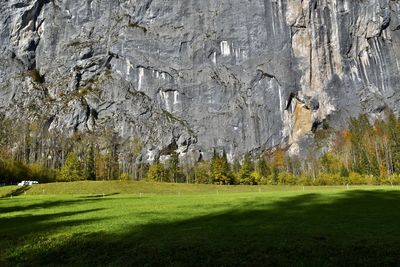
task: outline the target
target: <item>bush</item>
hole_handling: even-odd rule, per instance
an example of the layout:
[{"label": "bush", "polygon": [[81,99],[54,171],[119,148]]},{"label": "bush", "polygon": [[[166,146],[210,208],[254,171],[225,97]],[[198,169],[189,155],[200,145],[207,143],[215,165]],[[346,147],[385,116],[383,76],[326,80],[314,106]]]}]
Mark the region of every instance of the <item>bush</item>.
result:
[{"label": "bush", "polygon": [[349,177],[349,184],[354,185],[358,185],[367,184],[367,180],[365,176],[356,172],[350,172]]},{"label": "bush", "polygon": [[305,186],[309,186],[312,185],[312,179],[308,176],[306,174],[302,174],[297,178],[298,184]]},{"label": "bush", "polygon": [[320,173],[316,178],[313,183],[313,185],[318,186],[324,186],[331,185],[332,183],[331,179],[331,175],[329,175],[325,173]]},{"label": "bush", "polygon": [[34,69],[30,71],[29,70],[29,75],[32,79],[34,82],[42,84],[45,80],[44,81],[44,76],[40,74],[39,70],[35,68],[36,69]]},{"label": "bush", "polygon": [[264,179],[266,179],[258,172],[260,171],[253,171],[250,176],[250,177],[253,182],[253,184],[259,185],[262,184]]},{"label": "bush", "polygon": [[30,178],[30,172],[28,167],[24,164],[22,162],[11,160],[1,161],[0,159],[0,183],[11,184],[15,184],[23,180],[31,179]]},{"label": "bush", "polygon": [[0,183],[15,184],[23,180],[35,180],[41,183],[45,183],[52,182],[56,181],[56,171],[46,168],[43,164],[39,163],[29,164],[25,164],[21,162],[12,160],[5,161],[0,161]]},{"label": "bush", "polygon": [[386,177],[386,178],[381,180],[381,184],[390,185],[400,185],[400,175],[398,174],[393,174],[393,175]]},{"label": "bush", "polygon": [[287,172],[282,172],[278,174],[278,183],[282,185],[295,185],[297,181],[296,177],[292,174]]},{"label": "bush", "polygon": [[41,182],[39,183],[44,183],[55,182],[57,178],[57,174],[56,171],[45,167],[43,164],[37,163],[33,163],[35,164],[29,164],[28,166],[29,170],[29,174],[30,180],[35,180]]},{"label": "bush", "polygon": [[273,174],[268,175],[267,178],[266,176],[262,182],[263,185],[274,185],[276,184],[275,179],[275,175]]},{"label": "bush", "polygon": [[347,184],[347,180],[349,180],[345,177],[343,177],[338,173],[332,174],[324,173],[320,173],[317,177],[315,181],[314,180],[314,185],[328,186],[331,185],[342,185]]},{"label": "bush", "polygon": [[132,180],[132,178],[129,174],[125,173],[121,173],[119,177],[119,180],[125,181]]}]

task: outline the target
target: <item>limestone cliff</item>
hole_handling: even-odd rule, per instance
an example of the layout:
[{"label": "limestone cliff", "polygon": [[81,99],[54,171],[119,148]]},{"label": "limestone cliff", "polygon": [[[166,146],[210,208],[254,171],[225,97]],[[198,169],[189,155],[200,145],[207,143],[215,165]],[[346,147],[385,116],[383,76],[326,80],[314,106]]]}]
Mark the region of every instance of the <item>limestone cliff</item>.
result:
[{"label": "limestone cliff", "polygon": [[10,117],[47,120],[48,127],[78,131],[95,130],[98,125],[114,128],[122,136],[139,135],[146,143],[145,154],[149,160],[165,148],[175,144],[181,153],[210,153],[213,148],[224,148],[231,158],[246,151],[259,151],[281,144],[290,144],[292,152],[296,153],[312,136],[312,132],[324,121],[333,127],[341,127],[349,117],[365,112],[377,117],[386,107],[398,111],[400,96],[400,1],[392,0],[154,0],[0,0],[0,112]]}]

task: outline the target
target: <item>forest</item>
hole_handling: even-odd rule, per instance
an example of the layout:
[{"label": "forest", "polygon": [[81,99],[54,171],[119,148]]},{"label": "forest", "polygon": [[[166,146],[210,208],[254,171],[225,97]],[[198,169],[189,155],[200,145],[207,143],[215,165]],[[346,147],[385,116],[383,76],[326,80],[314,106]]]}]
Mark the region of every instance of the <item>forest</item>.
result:
[{"label": "forest", "polygon": [[33,122],[28,123],[9,120],[4,117],[0,117],[0,185],[15,184],[22,180],[36,180],[42,183],[88,180],[146,180],[156,182],[183,183],[196,183],[230,185],[323,185],[400,184],[400,122],[398,117],[390,112],[385,119],[379,119],[371,122],[366,114],[350,120],[347,130],[335,131],[326,127],[316,132],[314,145],[311,146],[299,156],[288,156],[287,147],[276,147],[256,156],[248,154],[229,163],[225,152],[215,152],[211,160],[202,160],[195,164],[181,163],[177,153],[173,151],[166,162],[156,161],[150,164],[142,163],[141,154],[143,143],[136,135],[127,140],[122,138],[116,133],[104,128],[95,132],[77,133],[67,136],[62,132],[43,130],[48,128],[43,123]]}]

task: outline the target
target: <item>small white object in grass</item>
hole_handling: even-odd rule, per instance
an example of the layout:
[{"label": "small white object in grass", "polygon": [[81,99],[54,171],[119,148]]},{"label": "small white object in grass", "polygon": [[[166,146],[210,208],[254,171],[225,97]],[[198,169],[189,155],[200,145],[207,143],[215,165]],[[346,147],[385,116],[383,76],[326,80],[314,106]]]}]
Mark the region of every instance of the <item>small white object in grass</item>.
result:
[{"label": "small white object in grass", "polygon": [[347,190],[349,190],[349,184],[347,184]]}]

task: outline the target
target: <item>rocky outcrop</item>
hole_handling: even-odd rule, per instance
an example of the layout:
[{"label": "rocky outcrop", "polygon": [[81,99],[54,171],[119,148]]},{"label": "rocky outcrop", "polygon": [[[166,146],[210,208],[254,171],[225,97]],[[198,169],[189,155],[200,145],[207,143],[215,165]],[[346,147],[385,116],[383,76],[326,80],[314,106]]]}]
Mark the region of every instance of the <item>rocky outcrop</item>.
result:
[{"label": "rocky outcrop", "polygon": [[113,128],[122,136],[139,136],[144,140],[146,158],[150,160],[169,147],[177,148],[181,154],[193,152],[209,155],[213,148],[224,149],[230,158],[247,151],[257,152],[281,144],[289,144],[292,153],[300,153],[302,146],[312,139],[313,133],[323,121],[333,127],[342,127],[348,118],[365,112],[377,117],[386,107],[398,111],[400,96],[400,2],[392,0],[354,1],[350,0],[267,0],[260,1],[238,0],[176,1],[154,0],[87,0],[83,1],[63,0],[3,0],[0,10],[0,111],[10,117],[47,120],[49,128],[65,129],[69,131],[91,131],[100,125]]}]

